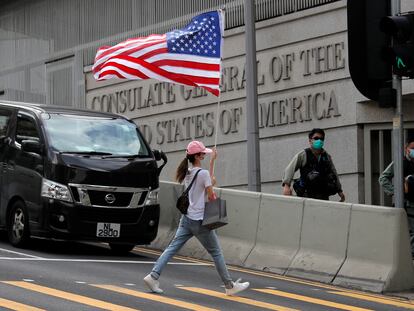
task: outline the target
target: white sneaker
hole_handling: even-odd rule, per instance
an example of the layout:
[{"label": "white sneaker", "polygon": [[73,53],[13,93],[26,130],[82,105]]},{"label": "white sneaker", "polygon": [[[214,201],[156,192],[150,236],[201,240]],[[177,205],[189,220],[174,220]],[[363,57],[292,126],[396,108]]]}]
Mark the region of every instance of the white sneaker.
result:
[{"label": "white sneaker", "polygon": [[159,281],[154,279],[151,275],[152,274],[148,274],[143,280],[144,282],[152,292],[160,294],[164,292],[163,291],[159,286]]},{"label": "white sneaker", "polygon": [[250,285],[250,283],[248,282],[241,282],[240,283],[241,279],[239,279],[235,282],[232,282],[233,286],[233,288],[227,289],[226,287],[225,291],[227,296],[232,296],[237,294],[247,289]]}]

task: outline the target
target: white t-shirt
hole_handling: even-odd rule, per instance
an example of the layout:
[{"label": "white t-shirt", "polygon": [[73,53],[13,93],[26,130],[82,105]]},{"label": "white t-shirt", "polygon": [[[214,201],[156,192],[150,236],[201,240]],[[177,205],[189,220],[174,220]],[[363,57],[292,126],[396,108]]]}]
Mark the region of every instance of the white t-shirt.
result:
[{"label": "white t-shirt", "polygon": [[[209,172],[205,169],[201,169],[197,176],[195,181],[192,186],[189,192],[189,207],[187,213],[187,217],[193,220],[202,220],[204,215],[205,202],[207,201],[207,192],[205,191],[206,187],[212,186],[212,184]],[[184,185],[186,189],[191,182],[196,173],[200,168],[198,167],[188,169],[188,173],[184,179]]]}]

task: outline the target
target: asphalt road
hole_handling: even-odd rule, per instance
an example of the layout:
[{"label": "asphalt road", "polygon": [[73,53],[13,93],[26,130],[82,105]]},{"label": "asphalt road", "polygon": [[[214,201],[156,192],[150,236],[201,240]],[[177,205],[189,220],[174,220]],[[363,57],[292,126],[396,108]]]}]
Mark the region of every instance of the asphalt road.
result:
[{"label": "asphalt road", "polygon": [[183,310],[323,310],[414,310],[414,302],[397,298],[359,292],[293,278],[289,278],[269,273],[230,267],[230,271],[234,279],[240,278],[250,281],[251,287],[239,297],[229,297],[224,295],[224,289],[212,263],[187,258],[177,257],[166,267],[160,281],[165,293],[160,295],[150,293],[141,280],[150,270],[160,252],[138,247],[126,256],[114,256],[105,244],[66,242],[34,239],[28,249],[18,249],[9,245],[4,234],[0,234],[0,310]]}]

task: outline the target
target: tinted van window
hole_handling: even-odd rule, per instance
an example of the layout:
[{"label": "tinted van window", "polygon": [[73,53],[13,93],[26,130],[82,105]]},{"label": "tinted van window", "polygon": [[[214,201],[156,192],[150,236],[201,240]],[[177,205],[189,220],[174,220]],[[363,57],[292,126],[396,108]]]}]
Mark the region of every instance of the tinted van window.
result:
[{"label": "tinted van window", "polygon": [[23,140],[39,140],[39,135],[37,129],[36,124],[34,120],[28,117],[22,116],[19,115],[17,119],[16,136],[16,143],[17,141],[20,145],[21,144]]},{"label": "tinted van window", "polygon": [[149,151],[146,146],[135,125],[122,118],[112,118],[85,116],[65,114],[48,114],[43,116],[46,132],[49,138],[50,145],[56,150],[61,152],[80,153],[88,152],[105,153],[117,156],[149,156]]},{"label": "tinted van window", "polygon": [[0,109],[0,138],[3,137],[5,137],[7,133],[7,130],[11,114],[11,111]]}]

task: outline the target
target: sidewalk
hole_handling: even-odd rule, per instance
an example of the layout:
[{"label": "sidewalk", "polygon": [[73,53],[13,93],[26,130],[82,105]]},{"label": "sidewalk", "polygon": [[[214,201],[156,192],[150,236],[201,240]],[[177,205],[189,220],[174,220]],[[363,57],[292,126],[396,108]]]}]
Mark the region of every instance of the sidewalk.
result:
[{"label": "sidewalk", "polygon": [[414,289],[413,289],[409,291],[400,292],[396,292],[384,293],[384,295],[392,297],[408,299],[407,300],[414,305]]}]

